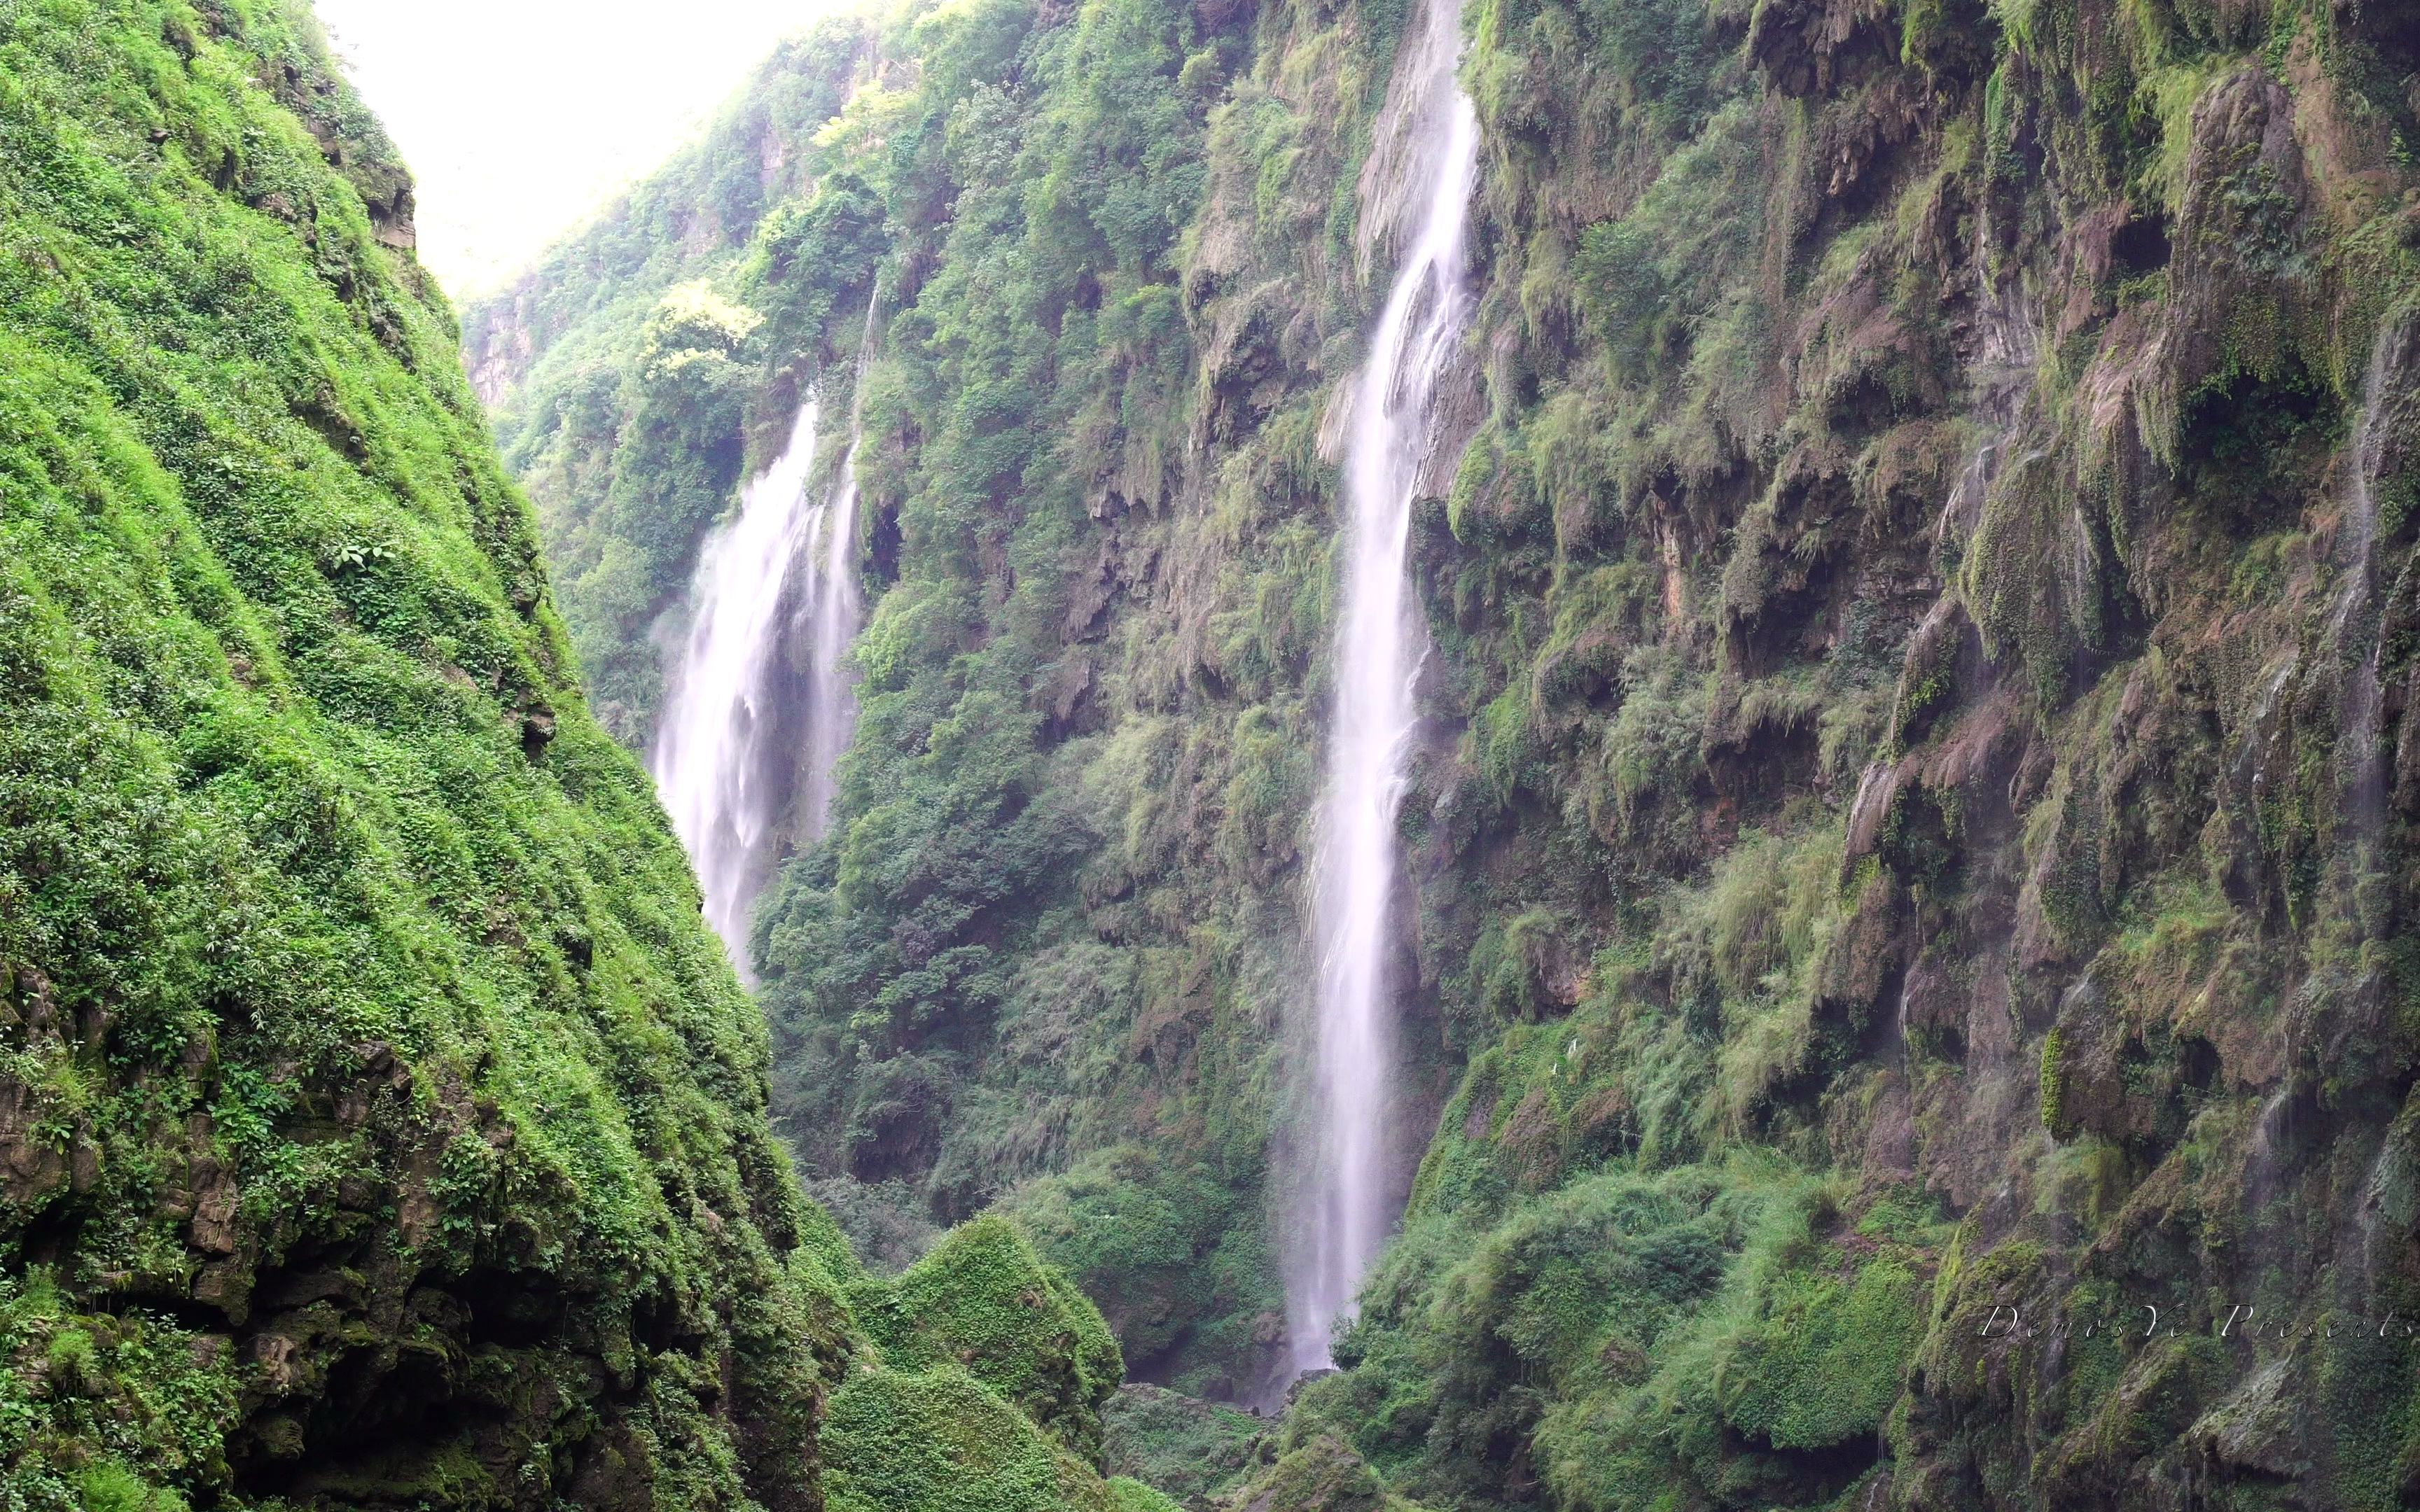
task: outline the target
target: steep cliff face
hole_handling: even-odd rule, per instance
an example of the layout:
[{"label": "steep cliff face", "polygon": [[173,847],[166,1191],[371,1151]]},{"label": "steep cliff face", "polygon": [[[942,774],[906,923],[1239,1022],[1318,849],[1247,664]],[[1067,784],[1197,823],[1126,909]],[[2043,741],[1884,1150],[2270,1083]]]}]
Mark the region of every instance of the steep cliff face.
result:
[{"label": "steep cliff face", "polygon": [[863,1275],[827,1216],[804,1200],[767,1122],[768,1047],[761,1021],[698,916],[698,892],[641,771],[588,714],[550,595],[531,515],[503,469],[456,358],[456,324],[411,256],[410,178],[334,69],[307,8],[262,0],[50,0],[0,6],[0,1508],[21,1512],[184,1512],[184,1508],[902,1508],[897,1413],[954,1422],[913,1463],[982,1506],[1109,1506],[1120,1494],[1098,1475],[1098,1412],[1123,1367],[1101,1316],[1003,1226],[970,1228],[895,1284]]},{"label": "steep cliff face", "polygon": [[[2420,32],[2381,5],[1489,0],[1466,9],[1464,74],[1483,131],[1475,323],[1412,548],[1431,642],[1404,837],[1405,1222],[1327,1376],[1302,1389],[1247,1504],[2073,1506],[2398,1505],[2420,1494],[2410,895],[2409,827],[2420,810],[2410,455],[2420,418],[2412,176]],[[775,1109],[811,1175],[852,1179],[859,1238],[1004,1201],[1098,1299],[1146,1373],[1211,1396],[1263,1391],[1281,1326],[1266,1213],[1282,1210],[1305,969],[1304,872],[1334,603],[1341,405],[1409,201],[1383,108],[1404,14],[1393,6],[977,3],[898,14],[869,32],[854,103],[800,147],[801,188],[715,288],[752,409],[768,423],[843,348],[873,280],[897,313],[867,382],[864,712],[831,841],[794,858],[750,941],[776,1029]],[[614,412],[620,456],[650,443],[634,404]]]}]

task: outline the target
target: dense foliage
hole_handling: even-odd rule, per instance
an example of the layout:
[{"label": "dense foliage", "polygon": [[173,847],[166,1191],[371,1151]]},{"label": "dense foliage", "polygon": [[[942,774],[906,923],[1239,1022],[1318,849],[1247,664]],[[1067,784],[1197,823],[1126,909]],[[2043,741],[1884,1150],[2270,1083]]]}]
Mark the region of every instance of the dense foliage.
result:
[{"label": "dense foliage", "polygon": [[[263,0],[0,0],[0,1508],[9,1512],[178,1512],[210,1508],[713,1509],[1003,1507],[1031,1475],[992,1457],[1010,1443],[1049,1471],[1053,1504],[1151,1509],[1153,1493],[1100,1476],[1097,1412],[1124,1368],[1102,1316],[999,1219],[956,1236],[894,1286],[865,1276],[830,1218],[804,1199],[767,1122],[768,1045],[641,771],[587,713],[521,496],[506,477],[457,361],[455,322],[411,256],[410,179],[334,70],[307,10]],[[947,1418],[963,1439],[918,1450],[949,1495],[911,1487],[872,1404]]]},{"label": "dense foliage", "polygon": [[[1471,0],[1463,73],[1484,133],[1473,332],[1413,548],[1432,641],[1406,841],[1408,1217],[1326,1377],[1256,1443],[1158,1395],[1105,1412],[1113,1464],[1216,1459],[1186,1494],[1289,1506],[2397,1506],[2420,1496],[2420,1362],[2395,1320],[2420,1311],[2411,843],[2420,795],[2412,448],[2420,434],[2420,215],[2412,208],[2420,35],[2395,8],[2290,0]],[[1282,1330],[1273,1273],[1303,971],[1303,888],[1335,575],[1336,412],[1405,203],[1381,108],[1404,13],[1381,3],[959,0],[834,25],[813,49],[853,59],[838,114],[781,142],[799,185],[708,278],[741,400],[682,412],[729,446],[770,427],[852,344],[876,281],[886,314],[866,396],[864,714],[831,841],[794,857],[756,922],[784,1134],[872,1254],[998,1202],[1096,1297],[1141,1371],[1198,1395],[1261,1397]],[[634,356],[589,434],[646,455]],[[562,339],[635,352],[673,301],[598,316]],[[534,364],[504,413],[525,425],[572,391]],[[601,486],[563,495],[594,541],[624,539]],[[674,602],[677,574],[658,573],[626,627]]]}]

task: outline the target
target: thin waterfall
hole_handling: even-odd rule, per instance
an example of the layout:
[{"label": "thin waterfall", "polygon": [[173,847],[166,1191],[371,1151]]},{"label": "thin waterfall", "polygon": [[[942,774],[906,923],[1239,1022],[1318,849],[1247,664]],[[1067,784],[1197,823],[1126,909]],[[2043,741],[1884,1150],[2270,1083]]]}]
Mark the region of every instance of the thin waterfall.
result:
[{"label": "thin waterfall", "polygon": [[2375,865],[2383,826],[2384,774],[2379,752],[2381,704],[2381,668],[2383,640],[2368,623],[2375,615],[2377,510],[2373,481],[2381,467],[2382,440],[2377,423],[2387,393],[2388,376],[2398,364],[2412,330],[2400,312],[2381,322],[2366,371],[2357,417],[2347,453],[2349,473],[2343,534],[2347,559],[2331,619],[2330,637],[2338,656],[2351,663],[2341,700],[2339,746],[2343,771],[2342,812],[2349,833],[2344,857],[2351,887]]},{"label": "thin waterfall", "polygon": [[1388,1137],[1394,1071],[1394,984],[1389,979],[1389,904],[1397,875],[1395,831],[1414,717],[1413,683],[1426,645],[1407,592],[1406,551],[1414,494],[1436,446],[1434,406],[1439,377],[1457,350],[1471,307],[1465,276],[1466,218],[1477,174],[1479,132],[1474,108],[1454,79],[1461,41],[1459,0],[1431,0],[1406,77],[1419,115],[1406,122],[1408,183],[1426,190],[1354,397],[1343,473],[1347,503],[1341,624],[1334,649],[1335,695],[1314,862],[1317,974],[1312,1167],[1300,1173],[1303,1197],[1289,1269],[1289,1337],[1298,1371],[1329,1365],[1331,1326],[1352,1310],[1355,1294],[1391,1229],[1395,1166]]},{"label": "thin waterfall", "polygon": [[848,441],[825,524],[827,532],[821,562],[801,613],[808,638],[808,745],[799,800],[800,832],[809,841],[822,837],[829,823],[837,764],[852,735],[855,717],[854,686],[844,658],[859,628],[861,608],[857,558],[858,455],[862,437],[863,394],[874,352],[879,286],[869,298],[852,392]]},{"label": "thin waterfall", "polygon": [[[2338,726],[2335,760],[2338,825],[2329,895],[2322,896],[2321,929],[2334,928],[2337,959],[2323,961],[2304,986],[2305,996],[2342,993],[2341,1012],[2373,1018],[2381,1011],[2382,944],[2391,926],[2383,894],[2373,886],[2385,844],[2386,766],[2381,748],[2382,702],[2381,673],[2385,637],[2377,601],[2377,502],[2374,486],[2382,467],[2385,438],[2379,425],[2392,378],[2406,369],[2415,313],[2405,307],[2384,316],[2374,338],[2345,458],[2347,476],[2337,539],[2340,575],[2315,676],[2335,675]],[[2298,1147],[2297,1103],[2315,1091],[2296,1058],[2298,1014],[2285,1024],[2285,1072],[2256,1118],[2244,1175],[2245,1211],[2256,1214],[2288,1193]],[[2247,724],[2246,753],[2267,746],[2277,694],[2299,662],[2290,653],[2265,686]],[[2253,779],[2246,787],[2247,801],[2259,801],[2258,765],[2246,762]]]},{"label": "thin waterfall", "polygon": [[752,905],[775,858],[778,822],[789,795],[789,772],[781,758],[784,709],[782,667],[783,603],[794,569],[808,557],[827,510],[808,496],[819,416],[819,403],[811,393],[798,413],[784,451],[745,489],[738,517],[716,527],[704,545],[692,584],[690,623],[650,764],[662,800],[691,858],[705,895],[705,913],[744,978],[751,978],[745,942]]}]

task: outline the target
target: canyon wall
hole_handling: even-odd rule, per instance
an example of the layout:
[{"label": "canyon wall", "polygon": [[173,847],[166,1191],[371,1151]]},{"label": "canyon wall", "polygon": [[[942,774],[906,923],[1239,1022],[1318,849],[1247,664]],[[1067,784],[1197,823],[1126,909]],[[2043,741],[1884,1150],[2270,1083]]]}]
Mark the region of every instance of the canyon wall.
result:
[{"label": "canyon wall", "polygon": [[[2311,0],[1488,0],[1466,8],[1461,74],[1481,133],[1467,335],[1441,399],[1408,553],[1426,633],[1393,918],[1401,1231],[1284,1423],[1222,1473],[1246,1505],[2102,1507],[2398,1506],[2420,1495],[2411,828],[2420,808],[2412,474],[2418,30],[2395,7]],[[1388,95],[1410,15],[1385,0],[967,0],[828,25],[836,114],[782,139],[790,188],[698,283],[544,331],[496,401],[523,475],[558,493],[566,549],[644,563],[591,662],[647,669],[703,527],[814,382],[830,405],[876,278],[891,325],[864,380],[861,714],[827,840],[798,849],[761,902],[749,944],[773,1028],[776,1125],[863,1256],[895,1266],[932,1226],[1002,1208],[1098,1300],[1140,1375],[1198,1396],[1275,1400],[1293,1356],[1280,1273],[1312,1034],[1309,866],[1339,609],[1350,393],[1421,195]],[[1205,1421],[1145,1393],[1125,1452],[1146,1458]],[[677,511],[634,503],[665,450],[702,481]],[[549,265],[575,271],[618,221]]]}]

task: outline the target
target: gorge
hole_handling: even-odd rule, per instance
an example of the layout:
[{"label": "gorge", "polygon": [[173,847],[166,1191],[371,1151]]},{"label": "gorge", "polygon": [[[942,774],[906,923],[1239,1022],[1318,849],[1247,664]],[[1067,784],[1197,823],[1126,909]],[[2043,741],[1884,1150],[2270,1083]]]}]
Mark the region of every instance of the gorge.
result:
[{"label": "gorge", "polygon": [[808,16],[698,138],[502,289],[451,306],[414,255],[414,183],[298,0],[0,0],[0,1512],[1486,1512],[2387,1509],[2420,1504],[2420,25],[2368,0],[915,0]]}]

